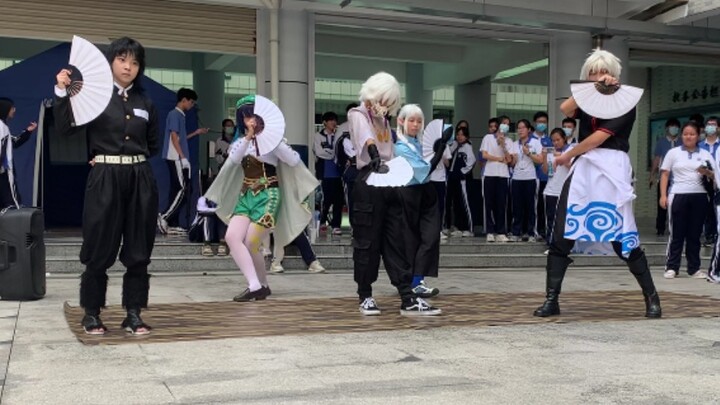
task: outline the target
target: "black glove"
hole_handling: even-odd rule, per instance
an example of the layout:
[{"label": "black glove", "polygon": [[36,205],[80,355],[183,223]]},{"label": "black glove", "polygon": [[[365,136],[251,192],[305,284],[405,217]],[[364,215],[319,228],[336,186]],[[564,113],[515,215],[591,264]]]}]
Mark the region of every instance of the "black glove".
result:
[{"label": "black glove", "polygon": [[453,134],[453,127],[451,126],[444,130],[440,139],[444,142],[442,143],[447,143],[451,138]]},{"label": "black glove", "polygon": [[444,152],[443,147],[447,142],[442,139],[438,139],[434,142],[433,147],[433,152],[437,154],[439,152]]},{"label": "black glove", "polygon": [[387,173],[389,170],[387,166],[382,164],[377,148],[375,144],[370,144],[367,148],[369,156],[371,160],[368,164],[372,172]]}]

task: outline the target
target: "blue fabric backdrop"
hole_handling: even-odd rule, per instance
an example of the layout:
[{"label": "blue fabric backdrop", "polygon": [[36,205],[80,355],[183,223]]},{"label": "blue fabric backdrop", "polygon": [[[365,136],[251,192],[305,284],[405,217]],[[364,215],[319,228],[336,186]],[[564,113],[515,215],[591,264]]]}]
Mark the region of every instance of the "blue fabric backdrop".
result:
[{"label": "blue fabric backdrop", "polygon": [[[13,134],[19,134],[32,121],[38,121],[41,103],[45,100],[54,97],[53,89],[57,72],[68,64],[70,44],[66,42],[27,59],[0,72],[0,96],[13,99],[17,110],[14,119],[8,123]],[[56,171],[49,163],[45,152],[45,179],[46,183],[44,188],[46,205],[44,209],[48,226],[72,227],[81,225],[81,213],[84,196],[83,192],[89,165],[64,165]],[[18,188],[24,205],[28,206],[32,204],[33,171],[37,132],[26,144],[15,150],[14,156]],[[164,136],[165,116],[176,106],[176,97],[174,92],[147,77],[143,77],[142,86],[157,108],[161,142]],[[150,160],[158,183],[161,210],[167,205],[169,181],[166,163],[158,155]],[[190,141],[191,163],[195,174],[199,168],[198,161],[199,141],[197,137]],[[187,121],[188,133],[197,129],[197,115],[194,110],[187,113]],[[52,172],[61,172],[63,176],[52,176]],[[45,131],[46,137],[52,136],[52,131]],[[185,223],[185,215],[181,213],[181,222]],[[196,201],[197,191],[195,191],[192,201]],[[62,194],[58,199],[57,192]]]}]

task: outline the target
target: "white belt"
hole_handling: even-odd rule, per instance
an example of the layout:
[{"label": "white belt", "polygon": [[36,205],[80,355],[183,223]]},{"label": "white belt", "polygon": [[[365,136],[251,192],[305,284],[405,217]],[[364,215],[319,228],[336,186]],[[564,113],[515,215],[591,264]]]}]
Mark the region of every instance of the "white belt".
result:
[{"label": "white belt", "polygon": [[144,162],[146,161],[146,157],[143,155],[122,155],[118,156],[108,155],[97,155],[94,159],[94,163],[113,164],[134,164]]}]

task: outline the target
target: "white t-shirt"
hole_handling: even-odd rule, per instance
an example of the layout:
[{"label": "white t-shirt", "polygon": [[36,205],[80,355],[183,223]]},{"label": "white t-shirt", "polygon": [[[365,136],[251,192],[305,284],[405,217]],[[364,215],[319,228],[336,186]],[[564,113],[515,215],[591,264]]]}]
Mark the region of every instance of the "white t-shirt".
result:
[{"label": "white t-shirt", "polygon": [[[509,178],[510,176],[508,165],[503,162],[492,161],[488,160],[485,165],[483,177],[498,177]],[[480,149],[481,152],[485,151],[491,155],[498,157],[504,156],[504,152],[498,142],[495,134],[488,134],[483,137]],[[509,154],[518,154],[515,149],[513,140],[506,135],[504,139],[505,148]]]},{"label": "white t-shirt", "polygon": [[688,152],[683,145],[670,149],[664,158],[661,166],[661,170],[670,172],[673,180],[670,186],[669,194],[678,194],[707,193],[702,182],[702,176],[697,170],[704,162],[709,161],[715,170],[716,166],[713,160],[712,155],[707,151],[698,147],[692,152]]},{"label": "white t-shirt", "polygon": [[[537,173],[535,165],[530,156],[525,155],[522,150],[521,141],[519,140],[513,143],[518,155],[518,161],[513,170],[513,180],[533,180],[537,179]],[[531,154],[538,155],[542,153],[542,146],[540,140],[534,138],[530,138],[527,143],[528,148]]]},{"label": "white t-shirt", "polygon": [[449,146],[446,146],[443,154],[443,158],[438,164],[435,170],[431,173],[430,177],[430,181],[437,182],[445,182],[447,178],[446,172],[446,168],[444,163],[445,159],[449,161],[452,156],[450,150]]},{"label": "white t-shirt", "polygon": [[[563,166],[556,166],[553,176],[549,177],[546,187],[543,194],[546,196],[553,196],[557,197],[560,195],[563,186],[569,174],[570,168]],[[563,153],[573,148],[577,144],[569,144],[563,151]]]}]

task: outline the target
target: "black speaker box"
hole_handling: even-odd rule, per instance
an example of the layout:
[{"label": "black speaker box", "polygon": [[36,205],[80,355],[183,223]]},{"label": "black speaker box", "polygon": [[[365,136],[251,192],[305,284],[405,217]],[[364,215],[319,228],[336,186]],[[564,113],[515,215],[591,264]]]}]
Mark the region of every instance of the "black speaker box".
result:
[{"label": "black speaker box", "polygon": [[46,290],[46,275],[44,233],[44,217],[42,211],[34,208],[22,208],[20,209],[10,209],[0,212],[0,299],[7,300],[36,300],[44,297]]}]

